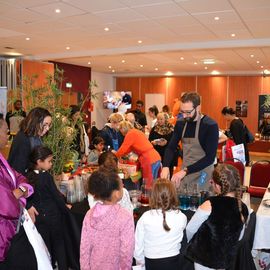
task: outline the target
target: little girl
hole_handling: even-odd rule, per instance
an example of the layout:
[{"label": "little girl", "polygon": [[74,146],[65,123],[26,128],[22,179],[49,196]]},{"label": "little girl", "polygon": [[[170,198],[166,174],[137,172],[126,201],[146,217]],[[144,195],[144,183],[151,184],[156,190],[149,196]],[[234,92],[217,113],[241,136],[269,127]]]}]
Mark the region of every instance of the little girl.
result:
[{"label": "little girl", "polygon": [[68,270],[67,266],[63,232],[62,215],[66,213],[68,209],[65,204],[64,199],[58,190],[52,177],[48,171],[52,166],[52,151],[48,148],[44,146],[36,146],[33,150],[30,156],[30,165],[27,174],[28,181],[35,188],[35,193],[27,200],[27,204],[29,207],[34,206],[37,211],[36,220],[35,224],[53,258],[57,261],[58,267],[59,270]]},{"label": "little girl", "polygon": [[101,201],[103,203],[98,203],[88,211],[84,219],[81,238],[80,253],[80,262],[81,270],[99,269],[114,270],[121,270],[131,269],[132,260],[134,248],[134,223],[133,216],[125,209],[120,206],[117,202],[122,198],[123,192],[123,184],[117,173],[113,171],[103,170],[97,170],[89,177],[89,193],[93,194],[97,200]]},{"label": "little girl", "polygon": [[171,181],[164,179],[158,179],[153,187],[150,199],[150,210],[144,213],[137,223],[135,235],[135,249],[134,256],[137,265],[145,266],[146,270],[156,269],[157,270],[168,270],[166,269],[175,270],[180,269],[179,264],[179,254],[183,237],[183,232],[187,223],[187,218],[178,208],[178,202],[175,188]]},{"label": "little girl", "polygon": [[92,144],[90,145],[90,149],[91,149],[88,156],[87,161],[88,164],[98,164],[98,159],[104,148],[104,143],[105,143],[103,138],[98,136],[94,138]]}]

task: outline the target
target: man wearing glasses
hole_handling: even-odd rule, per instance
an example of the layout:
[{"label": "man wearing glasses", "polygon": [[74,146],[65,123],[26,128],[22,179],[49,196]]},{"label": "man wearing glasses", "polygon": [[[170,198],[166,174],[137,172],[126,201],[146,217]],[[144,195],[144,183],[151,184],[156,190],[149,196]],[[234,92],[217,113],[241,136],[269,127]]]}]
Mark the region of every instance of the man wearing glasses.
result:
[{"label": "man wearing glasses", "polygon": [[173,135],[165,152],[163,167],[161,174],[161,178],[169,178],[169,169],[173,156],[175,150],[181,139],[183,150],[183,162],[181,170],[172,176],[172,181],[179,187],[187,186],[188,191],[192,192],[196,184],[200,190],[208,191],[210,187],[209,181],[212,175],[218,143],[218,125],[214,120],[207,116],[201,114],[201,104],[200,97],[197,93],[191,92],[186,92],[181,98],[180,111],[183,115],[183,119],[178,120],[175,127]]}]

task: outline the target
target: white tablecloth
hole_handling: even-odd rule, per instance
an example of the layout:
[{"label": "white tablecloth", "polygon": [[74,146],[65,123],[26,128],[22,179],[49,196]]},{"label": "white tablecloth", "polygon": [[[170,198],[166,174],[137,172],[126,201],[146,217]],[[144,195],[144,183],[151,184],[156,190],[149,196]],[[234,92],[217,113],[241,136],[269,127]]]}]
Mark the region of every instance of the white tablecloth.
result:
[{"label": "white tablecloth", "polygon": [[263,201],[263,200],[268,199],[270,199],[270,192],[267,190],[264,196],[256,214],[256,226],[254,239],[253,248],[254,249],[258,250],[259,249],[270,249],[270,207],[264,206]]}]

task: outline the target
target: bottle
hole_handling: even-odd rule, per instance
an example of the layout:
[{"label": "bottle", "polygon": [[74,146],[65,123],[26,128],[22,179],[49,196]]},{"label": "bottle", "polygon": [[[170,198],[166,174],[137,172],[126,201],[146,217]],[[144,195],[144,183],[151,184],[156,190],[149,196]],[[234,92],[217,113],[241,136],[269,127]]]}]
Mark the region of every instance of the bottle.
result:
[{"label": "bottle", "polygon": [[150,192],[151,192],[150,188],[147,187],[147,183],[146,179],[143,179],[143,182],[141,186],[141,199],[140,199],[142,206],[148,206],[149,204],[149,200]]},{"label": "bottle", "polygon": [[196,211],[199,206],[200,198],[199,192],[198,189],[198,184],[194,184],[192,192],[190,198],[190,210],[195,211]]}]

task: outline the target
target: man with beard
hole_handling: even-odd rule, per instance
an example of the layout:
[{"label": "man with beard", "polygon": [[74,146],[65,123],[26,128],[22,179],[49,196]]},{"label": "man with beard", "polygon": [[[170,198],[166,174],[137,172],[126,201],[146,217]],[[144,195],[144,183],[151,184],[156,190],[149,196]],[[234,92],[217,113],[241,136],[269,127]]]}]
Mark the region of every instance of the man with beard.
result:
[{"label": "man with beard", "polygon": [[209,180],[211,179],[214,168],[214,164],[218,143],[218,126],[216,122],[208,116],[201,114],[201,104],[200,97],[197,93],[191,92],[187,92],[180,98],[180,111],[183,115],[183,119],[178,120],[175,127],[173,135],[165,152],[163,167],[161,174],[161,178],[169,178],[169,167],[172,161],[173,154],[181,139],[183,150],[183,162],[181,170],[172,176],[172,181],[175,182],[176,186],[185,187],[191,192],[196,184],[197,184],[199,190],[204,190],[206,191],[210,189],[210,185]]},{"label": "man with beard", "polygon": [[136,109],[133,111],[132,112],[135,116],[135,120],[143,127],[145,127],[147,124],[146,116],[145,115],[142,111],[143,106],[144,104],[142,100],[137,100],[136,103]]}]

